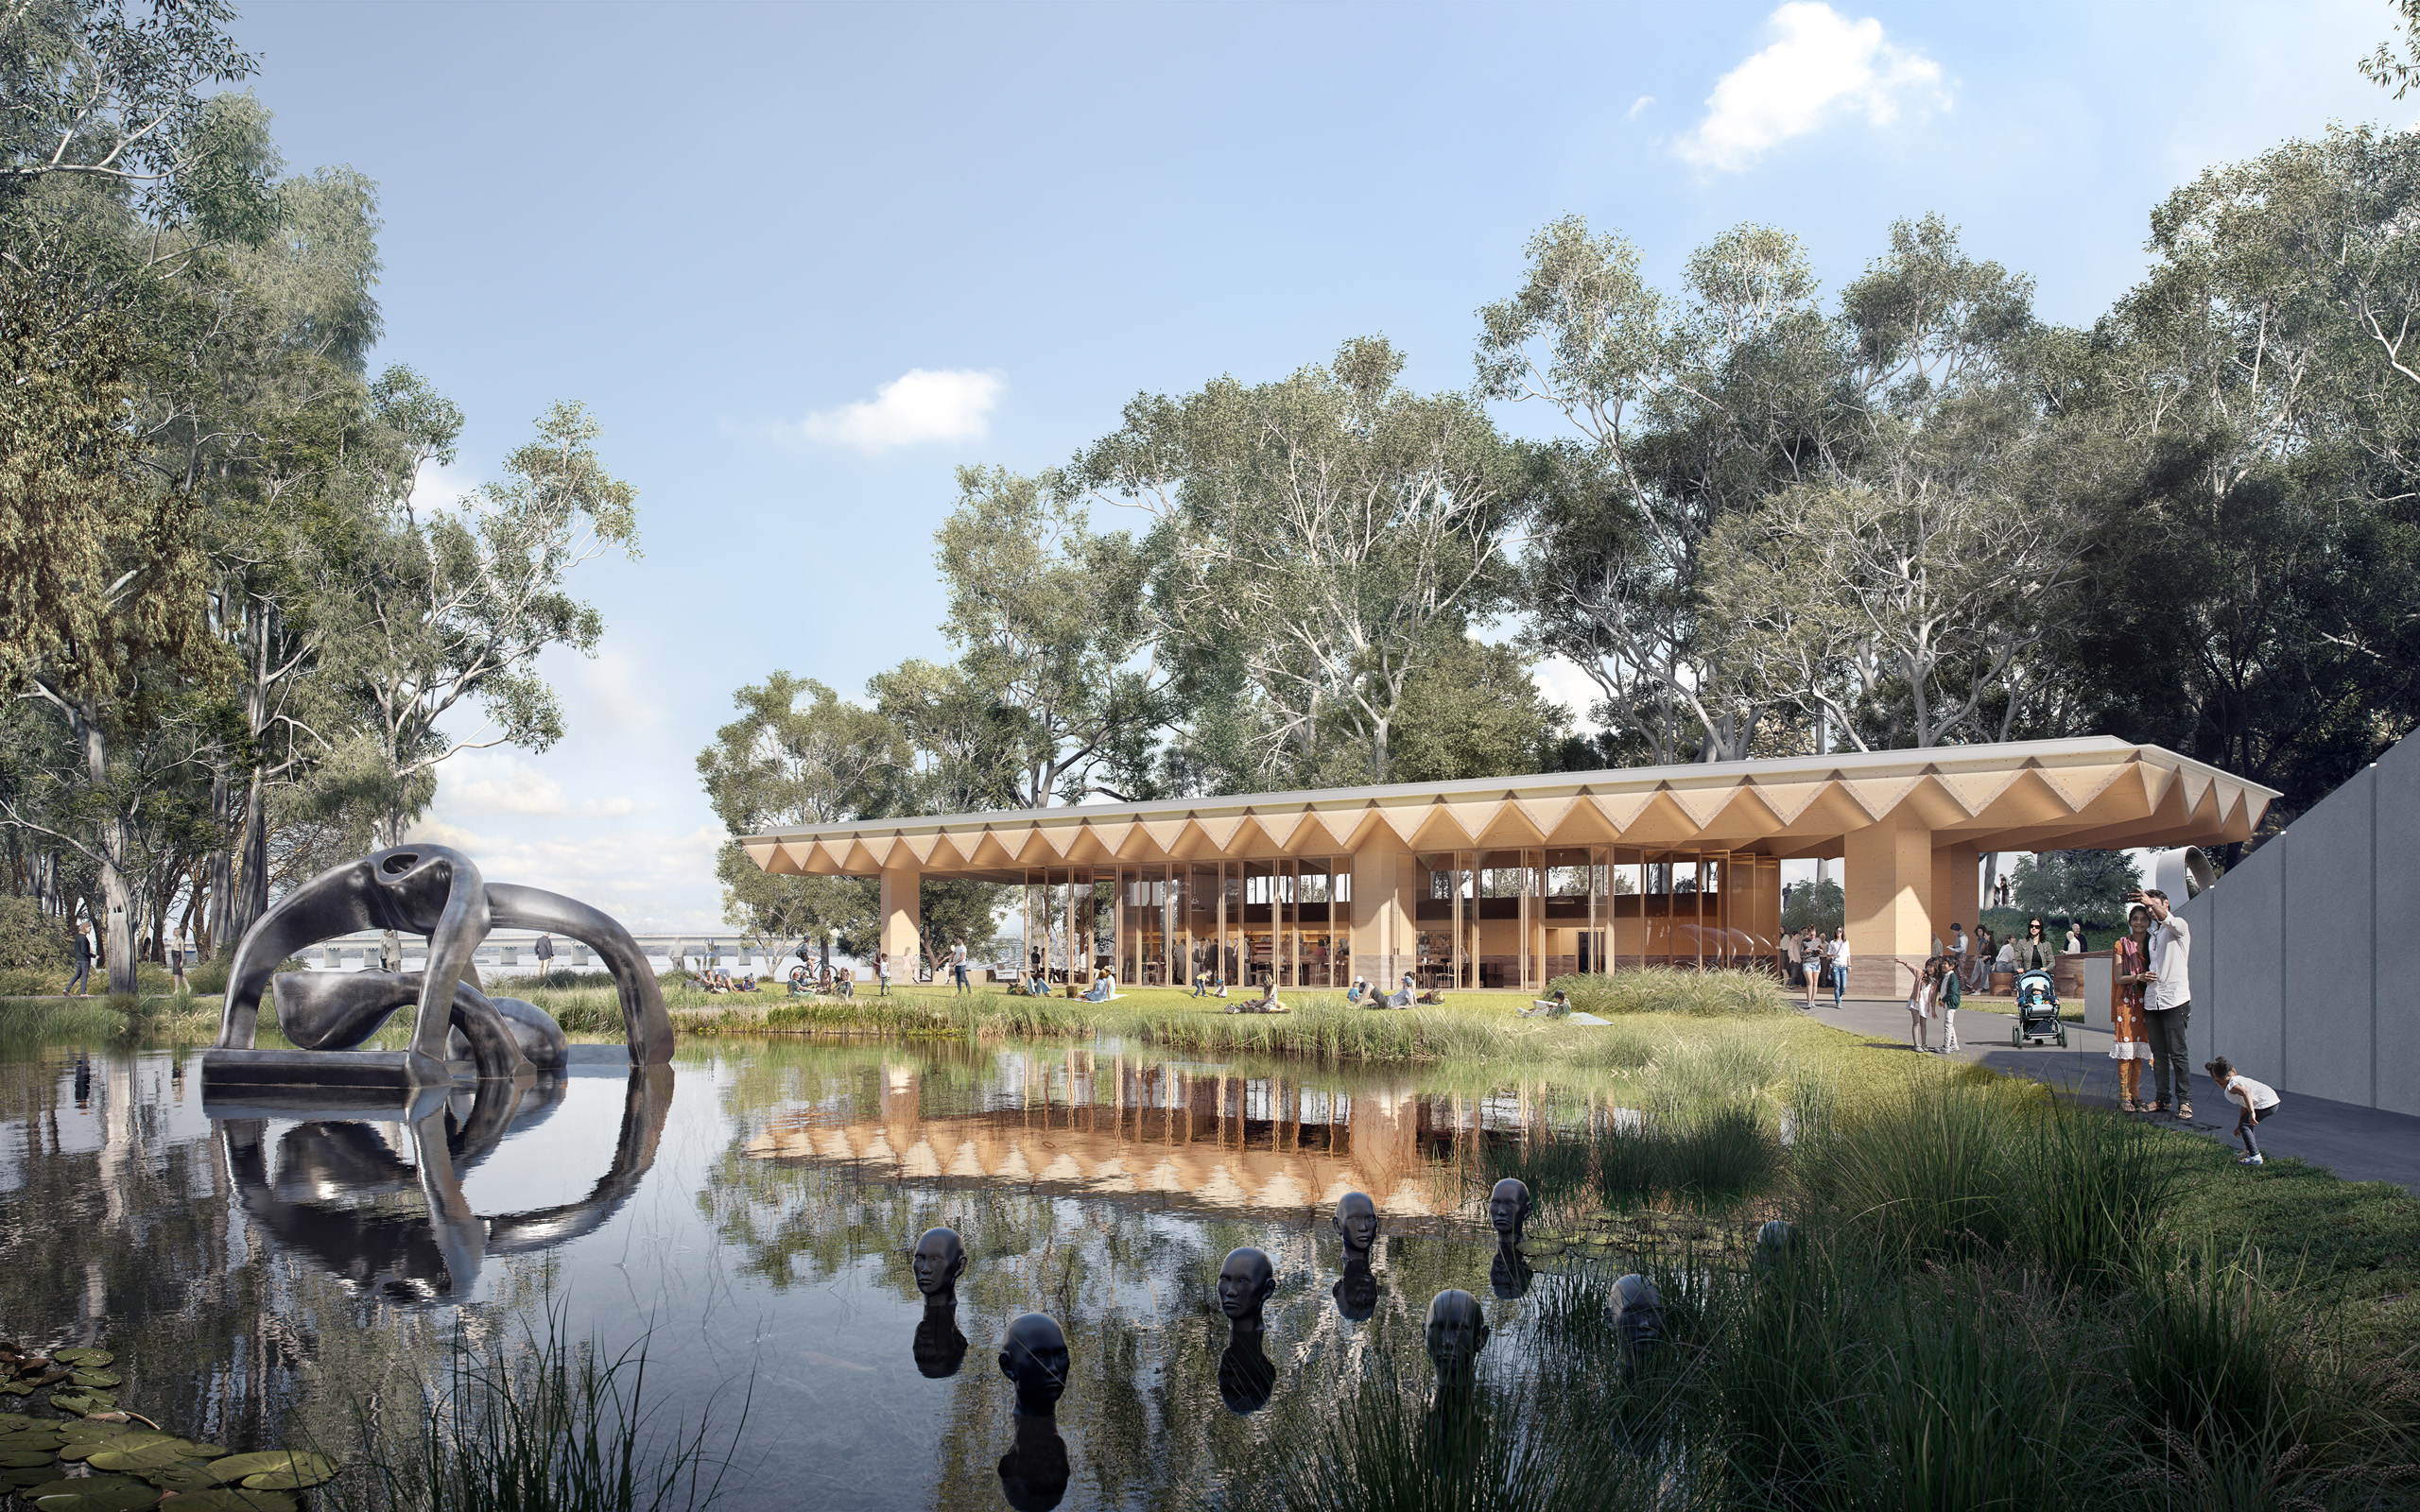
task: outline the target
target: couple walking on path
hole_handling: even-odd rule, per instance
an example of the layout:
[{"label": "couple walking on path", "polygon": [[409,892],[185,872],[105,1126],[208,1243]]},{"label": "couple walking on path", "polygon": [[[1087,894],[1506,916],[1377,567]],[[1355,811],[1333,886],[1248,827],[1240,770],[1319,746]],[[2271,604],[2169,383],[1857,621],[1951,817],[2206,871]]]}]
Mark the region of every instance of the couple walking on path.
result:
[{"label": "couple walking on path", "polygon": [[1805,1007],[1812,1009],[1816,994],[1826,983],[1830,986],[1835,1009],[1841,1005],[1852,954],[1843,929],[1835,930],[1829,939],[1823,939],[1811,926],[1789,939],[1788,954],[1802,974]]}]

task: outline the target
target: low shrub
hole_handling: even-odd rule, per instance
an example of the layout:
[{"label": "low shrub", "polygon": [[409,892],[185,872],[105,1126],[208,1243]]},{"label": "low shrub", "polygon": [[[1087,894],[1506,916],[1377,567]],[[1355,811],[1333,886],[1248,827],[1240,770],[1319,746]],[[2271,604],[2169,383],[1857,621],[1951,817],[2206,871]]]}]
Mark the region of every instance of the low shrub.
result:
[{"label": "low shrub", "polygon": [[28,971],[56,974],[62,982],[71,971],[74,955],[74,932],[67,919],[44,914],[34,898],[0,895],[0,973]]},{"label": "low shrub", "polygon": [[1680,1013],[1703,1016],[1751,1016],[1779,1014],[1793,1011],[1779,980],[1763,972],[1744,970],[1692,970],[1654,967],[1606,973],[1573,974],[1556,978],[1547,984],[1548,992],[1559,989],[1568,993],[1574,1009],[1602,1016],[1617,1016],[1649,1013]]}]

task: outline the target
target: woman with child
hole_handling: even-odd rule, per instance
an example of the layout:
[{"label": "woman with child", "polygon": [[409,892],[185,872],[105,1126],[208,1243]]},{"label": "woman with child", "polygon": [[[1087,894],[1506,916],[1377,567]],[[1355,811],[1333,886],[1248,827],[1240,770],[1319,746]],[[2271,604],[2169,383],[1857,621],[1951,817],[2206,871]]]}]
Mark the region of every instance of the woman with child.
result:
[{"label": "woman with child", "polygon": [[2126,932],[2117,941],[2114,977],[2118,989],[2113,1011],[2113,1041],[2109,1056],[2118,1062],[2121,1111],[2142,1111],[2138,1099],[2142,1070],[2151,1057],[2144,1009],[2149,956],[2150,914],[2148,908],[2137,903],[2129,910]]}]

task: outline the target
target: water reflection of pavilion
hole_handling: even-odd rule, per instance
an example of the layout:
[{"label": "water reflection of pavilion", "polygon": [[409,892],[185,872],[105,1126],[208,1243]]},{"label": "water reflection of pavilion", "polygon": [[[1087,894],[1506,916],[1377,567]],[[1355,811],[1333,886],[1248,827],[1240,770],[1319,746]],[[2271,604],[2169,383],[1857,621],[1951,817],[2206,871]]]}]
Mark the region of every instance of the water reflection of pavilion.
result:
[{"label": "water reflection of pavilion", "polygon": [[1233,1211],[1325,1208],[1349,1190],[1369,1193],[1391,1217],[1443,1217],[1465,1205],[1458,1176],[1445,1162],[1459,1142],[1482,1129],[1518,1127],[1530,1114],[1519,1095],[1481,1098],[1422,1095],[1408,1083],[1369,1082],[1351,1092],[1274,1074],[1074,1050],[1060,1057],[1014,1057],[1024,1073],[977,1108],[930,1111],[919,1067],[894,1063],[883,1067],[877,1109],[858,1096],[790,1105],[769,1116],[744,1146],[751,1158],[851,1165],[881,1178],[939,1185],[1007,1185],[1082,1195],[1149,1195],[1178,1207]]}]

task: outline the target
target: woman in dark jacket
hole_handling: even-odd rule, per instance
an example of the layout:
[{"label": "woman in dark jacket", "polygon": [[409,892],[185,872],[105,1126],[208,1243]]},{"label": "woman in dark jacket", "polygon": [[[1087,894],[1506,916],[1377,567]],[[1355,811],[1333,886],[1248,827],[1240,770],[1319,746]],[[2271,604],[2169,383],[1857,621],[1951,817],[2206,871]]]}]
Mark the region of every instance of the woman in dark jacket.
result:
[{"label": "woman in dark jacket", "polygon": [[2043,920],[2038,918],[2030,919],[2025,937],[2018,941],[2015,948],[2015,967],[2018,974],[2036,970],[2048,971],[2053,970],[2056,953],[2046,936]]}]

